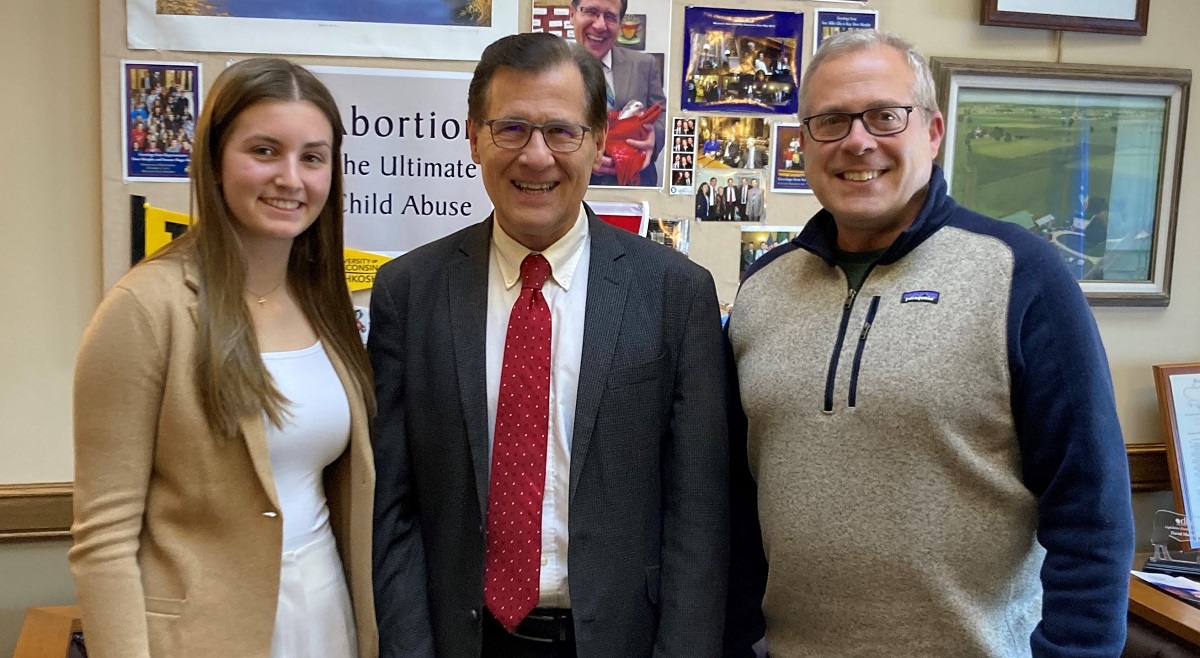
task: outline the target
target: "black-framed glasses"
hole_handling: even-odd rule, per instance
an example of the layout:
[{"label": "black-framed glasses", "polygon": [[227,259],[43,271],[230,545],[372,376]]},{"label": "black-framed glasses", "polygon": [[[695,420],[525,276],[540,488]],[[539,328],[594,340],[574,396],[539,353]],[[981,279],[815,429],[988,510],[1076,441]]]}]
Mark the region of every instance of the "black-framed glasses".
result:
[{"label": "black-framed glasses", "polygon": [[866,131],[874,136],[880,137],[893,135],[904,131],[907,127],[911,113],[918,107],[910,106],[889,106],[872,108],[856,113],[836,112],[819,114],[806,117],[802,121],[812,139],[818,142],[832,142],[841,140],[848,136],[856,119],[861,120]]},{"label": "black-framed glasses", "polygon": [[507,149],[521,149],[528,143],[535,130],[540,131],[547,146],[552,151],[564,153],[575,152],[581,147],[584,137],[591,127],[564,121],[550,121],[539,125],[522,119],[490,119],[482,122],[489,127],[493,142],[497,147]]},{"label": "black-framed glasses", "polygon": [[594,21],[599,18],[603,17],[607,25],[612,26],[617,25],[620,20],[619,16],[611,12],[605,12],[590,6],[579,6],[576,10],[584,15],[590,21]]}]

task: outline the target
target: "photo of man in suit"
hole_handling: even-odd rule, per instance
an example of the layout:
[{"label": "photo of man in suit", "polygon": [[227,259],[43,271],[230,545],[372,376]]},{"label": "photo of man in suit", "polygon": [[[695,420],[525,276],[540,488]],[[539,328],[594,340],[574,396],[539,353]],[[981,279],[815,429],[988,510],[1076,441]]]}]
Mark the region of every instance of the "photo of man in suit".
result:
[{"label": "photo of man in suit", "polygon": [[713,280],[707,271],[673,250],[604,223],[583,202],[593,164],[600,156],[606,129],[604,72],[596,57],[546,32],[506,36],[484,50],[470,85],[467,126],[472,155],[495,210],[485,221],[400,256],[378,270],[371,302],[370,352],[379,405],[374,441],[377,473],[373,567],[382,658],[525,657],[636,658],[663,655],[712,658],[720,655],[728,559],[728,435],[720,314]]},{"label": "photo of man in suit", "polygon": [[733,177],[729,177],[725,188],[725,198],[724,219],[730,221],[737,221],[741,218],[739,215],[739,190]]},{"label": "photo of man in suit", "polygon": [[739,220],[744,220],[748,217],[747,206],[749,199],[750,186],[747,177],[740,177],[739,182],[739,186],[737,192],[737,208]]},{"label": "photo of man in suit", "polygon": [[768,157],[767,150],[758,144],[754,136],[746,137],[746,148],[743,152],[739,166],[742,168],[753,169],[761,169],[767,166]]},{"label": "photo of man in suit", "polygon": [[[662,84],[663,74],[658,62],[652,55],[621,47],[614,48],[620,31],[621,22],[628,8],[628,0],[572,0],[568,18],[574,29],[576,41],[602,61],[606,82],[607,110],[621,111],[630,101],[638,100],[647,108],[656,103],[665,109],[651,126],[644,126],[643,139],[629,139],[627,144],[647,154],[642,166],[639,185],[649,187],[659,186],[658,155],[664,144],[666,99]],[[601,146],[602,154],[593,169],[591,185],[617,185],[616,171],[612,158],[604,154]]]}]

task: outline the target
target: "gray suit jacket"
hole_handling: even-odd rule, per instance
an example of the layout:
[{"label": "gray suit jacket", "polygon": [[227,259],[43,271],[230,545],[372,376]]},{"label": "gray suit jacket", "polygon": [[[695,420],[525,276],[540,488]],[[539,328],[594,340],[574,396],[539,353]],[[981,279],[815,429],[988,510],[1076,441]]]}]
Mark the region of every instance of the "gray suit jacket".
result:
[{"label": "gray suit jacket", "polygon": [[[641,186],[654,187],[659,186],[658,157],[665,144],[666,99],[662,83],[663,74],[656,59],[652,55],[614,45],[611,51],[614,86],[614,101],[616,109],[620,110],[631,100],[640,100],[647,108],[656,102],[664,108],[654,125],[656,141],[652,164],[641,172]],[[600,176],[592,175],[591,185],[616,185],[615,176]]]},{"label": "gray suit jacket", "polygon": [[[719,656],[728,558],[728,453],[724,365],[719,314],[712,276],[678,253],[598,220],[590,211],[591,254],[582,357],[571,455],[568,574],[579,658],[700,657]],[[389,262],[378,272],[371,303],[370,349],[380,406],[374,443],[378,475],[373,560],[382,657],[476,658],[480,655],[489,446],[485,375],[487,288],[492,220],[488,219]]]}]

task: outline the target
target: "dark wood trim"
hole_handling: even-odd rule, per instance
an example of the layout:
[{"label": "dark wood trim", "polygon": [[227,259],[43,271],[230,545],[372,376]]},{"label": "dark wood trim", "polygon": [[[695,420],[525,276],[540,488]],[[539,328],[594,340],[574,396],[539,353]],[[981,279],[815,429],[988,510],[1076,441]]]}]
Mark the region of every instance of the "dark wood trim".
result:
[{"label": "dark wood trim", "polygon": [[1118,34],[1145,36],[1148,30],[1149,0],[1136,0],[1135,17],[1131,20],[1097,18],[1082,16],[1070,16],[998,10],[998,0],[982,0],[980,23],[982,25]]},{"label": "dark wood trim", "polygon": [[72,507],[72,482],[0,485],[0,541],[15,540],[52,539],[68,537],[73,516]]},{"label": "dark wood trim", "polygon": [[1130,444],[1126,445],[1132,489],[1135,492],[1147,492],[1168,491],[1172,490],[1167,461],[1167,452],[1165,444],[1159,443],[1151,444]]}]

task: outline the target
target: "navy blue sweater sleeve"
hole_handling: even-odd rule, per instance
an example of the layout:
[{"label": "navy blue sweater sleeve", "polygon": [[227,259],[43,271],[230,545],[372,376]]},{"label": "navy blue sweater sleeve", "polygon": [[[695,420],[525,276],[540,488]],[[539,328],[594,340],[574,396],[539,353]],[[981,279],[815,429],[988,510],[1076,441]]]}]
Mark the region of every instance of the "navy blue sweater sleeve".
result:
[{"label": "navy blue sweater sleeve", "polygon": [[1013,248],[1015,263],[1008,321],[1008,344],[1012,383],[1012,406],[1020,444],[1024,484],[1038,499],[1037,541],[1047,550],[1040,577],[1044,589],[1042,619],[1030,638],[1034,658],[1095,658],[1120,656],[1125,640],[1129,574],[1134,548],[1130,482],[1125,448],[1117,417],[1109,367],[1095,321],[1077,282],[1071,276],[1053,247],[1039,238],[1017,230],[1001,237]]}]

